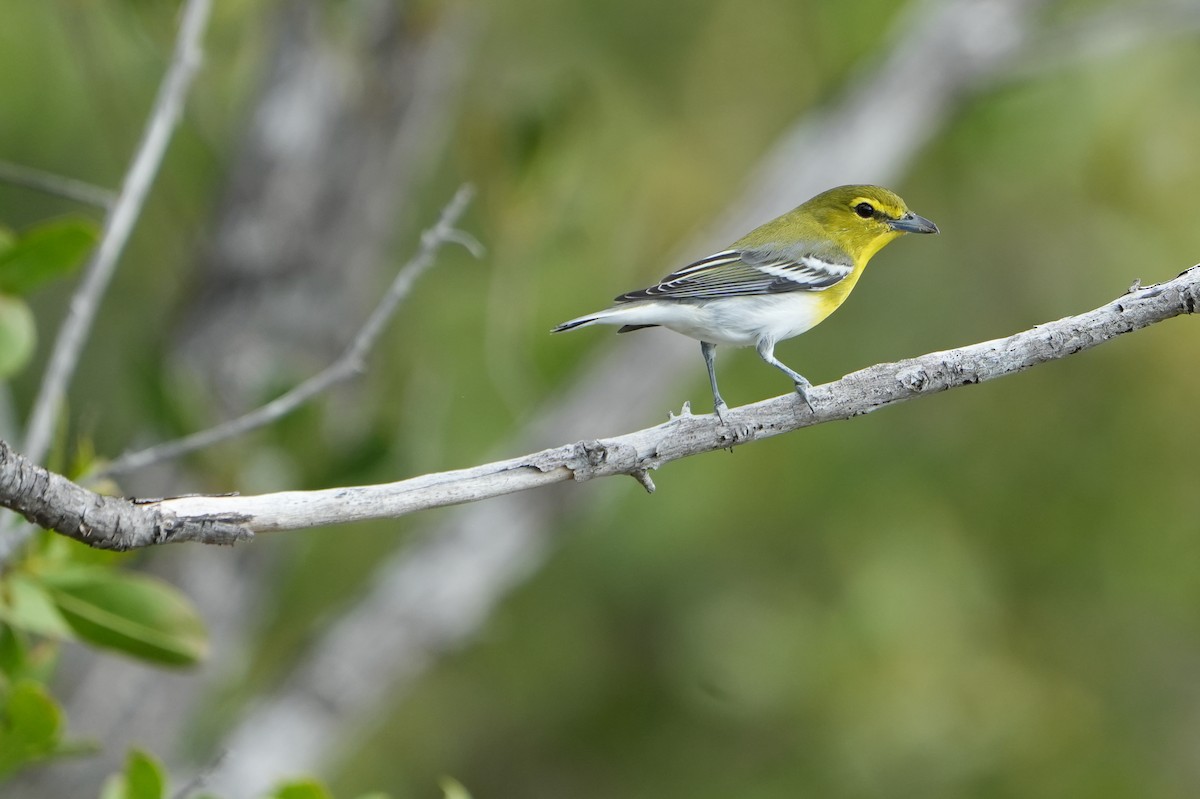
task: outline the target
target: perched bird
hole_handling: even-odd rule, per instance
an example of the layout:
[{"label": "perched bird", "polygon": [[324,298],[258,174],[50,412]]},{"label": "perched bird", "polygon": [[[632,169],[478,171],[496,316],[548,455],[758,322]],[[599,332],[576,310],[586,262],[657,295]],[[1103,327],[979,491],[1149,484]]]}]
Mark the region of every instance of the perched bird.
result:
[{"label": "perched bird", "polygon": [[714,364],[715,345],[754,346],[762,360],[786,373],[810,408],[809,381],[774,357],[774,344],[810,330],[837,309],[850,294],[871,257],[891,241],[906,233],[938,233],[936,224],[910,211],[904,201],[889,189],[868,185],[850,185],[827,190],[787,213],[759,227],[723,250],[671,273],[654,286],[618,296],[613,307],[562,323],[551,332],[560,332],[594,324],[620,325],[620,333],[659,325],[700,341],[717,414],[728,425],[726,404],[718,390]]}]

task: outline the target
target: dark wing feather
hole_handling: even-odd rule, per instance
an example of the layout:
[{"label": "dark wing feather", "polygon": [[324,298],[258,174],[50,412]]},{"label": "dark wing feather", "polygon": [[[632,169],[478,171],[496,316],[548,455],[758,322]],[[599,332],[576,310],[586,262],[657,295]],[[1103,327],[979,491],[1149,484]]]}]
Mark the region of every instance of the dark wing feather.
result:
[{"label": "dark wing feather", "polygon": [[769,294],[796,291],[818,291],[826,289],[846,278],[854,269],[849,257],[814,256],[811,249],[803,246],[734,249],[720,252],[684,267],[667,276],[655,286],[624,294],[616,298],[617,303],[648,299],[708,299]]}]

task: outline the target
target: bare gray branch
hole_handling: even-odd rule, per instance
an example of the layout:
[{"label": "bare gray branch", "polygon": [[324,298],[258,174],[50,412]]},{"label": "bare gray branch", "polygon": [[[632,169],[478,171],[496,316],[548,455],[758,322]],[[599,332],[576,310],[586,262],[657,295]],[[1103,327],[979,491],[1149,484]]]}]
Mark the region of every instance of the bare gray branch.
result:
[{"label": "bare gray branch", "polygon": [[0,505],[16,510],[37,525],[55,530],[94,547],[123,550],[184,541],[229,544],[260,532],[292,530],[370,519],[397,517],[422,510],[476,501],[560,482],[628,474],[652,492],[648,472],[681,458],[740,445],[822,423],[849,419],[907,399],[991,380],[1086,350],[1119,336],[1200,308],[1200,267],[1196,265],[1172,280],[1132,291],[1095,310],[1050,322],[1008,337],[863,369],[811,390],[815,412],[793,393],[730,410],[736,422],[749,432],[738,438],[713,415],[681,414],[660,425],[613,438],[581,441],[515,458],[461,470],[430,474],[395,483],[249,496],[194,496],[132,501],[97,495],[30,462],[0,441]]},{"label": "bare gray branch", "polygon": [[1011,336],[902,361],[875,365],[811,390],[815,412],[791,393],[731,410],[735,422],[750,432],[738,438],[713,415],[677,415],[664,424],[612,438],[577,442],[515,458],[461,470],[431,474],[387,484],[277,493],[257,496],[185,497],[163,500],[158,506],[182,519],[218,520],[241,525],[253,532],[292,530],[367,519],[396,517],[421,510],[475,501],[569,480],[581,481],[616,475],[631,475],[649,489],[645,474],[681,458],[740,445],[821,423],[852,418],[907,399],[994,379],[1089,349],[1113,338],[1180,315],[1195,313],[1200,304],[1200,265],[1169,281],[1139,289],[1090,312],[1050,322]]},{"label": "bare gray branch", "polygon": [[0,504],[19,513],[35,525],[56,531],[95,548],[125,550],[178,541],[199,541],[216,544],[230,544],[253,537],[248,528],[230,521],[207,519],[196,516],[182,520],[157,503],[142,503],[93,493],[57,474],[50,472],[12,450],[7,443],[0,441]]}]

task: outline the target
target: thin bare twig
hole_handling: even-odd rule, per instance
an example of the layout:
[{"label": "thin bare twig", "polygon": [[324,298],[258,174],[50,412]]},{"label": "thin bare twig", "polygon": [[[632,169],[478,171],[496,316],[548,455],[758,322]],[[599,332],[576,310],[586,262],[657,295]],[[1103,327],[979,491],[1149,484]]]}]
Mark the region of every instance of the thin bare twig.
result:
[{"label": "thin bare twig", "polygon": [[162,461],[176,458],[265,426],[285,416],[316,396],[360,373],[367,357],[400,304],[410,293],[417,279],[433,265],[437,250],[446,243],[459,243],[477,257],[482,255],[481,245],[471,235],[454,228],[474,193],[471,185],[463,185],[443,210],[437,223],[422,233],[418,250],[397,274],[387,292],[344,352],[326,368],[279,397],[244,415],[208,429],[121,456],[99,472],[98,476],[108,476],[130,472]]},{"label": "thin bare twig", "polygon": [[67,315],[61,326],[33,408],[26,435],[24,449],[27,457],[37,463],[45,457],[66,389],[72,378],[99,306],[120,257],[138,218],[184,105],[185,97],[202,58],[201,41],[211,10],[211,0],[187,0],[171,63],[157,96],[153,110],[119,194],[106,219],[100,244],[71,300]]},{"label": "thin bare twig", "polygon": [[22,187],[65,198],[73,201],[107,210],[111,209],[117,197],[115,192],[86,182],[7,161],[0,161],[0,182]]}]

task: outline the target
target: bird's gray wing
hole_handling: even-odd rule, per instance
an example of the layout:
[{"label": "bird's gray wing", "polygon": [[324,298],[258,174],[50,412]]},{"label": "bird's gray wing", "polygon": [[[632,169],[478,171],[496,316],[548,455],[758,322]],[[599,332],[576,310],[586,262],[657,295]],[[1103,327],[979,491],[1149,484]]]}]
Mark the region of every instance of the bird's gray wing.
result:
[{"label": "bird's gray wing", "polygon": [[619,302],[652,299],[710,299],[801,291],[819,291],[831,287],[851,274],[854,266],[849,258],[815,254],[812,247],[794,245],[786,247],[764,247],[733,249],[717,253],[688,265],[663,278],[657,285],[624,294],[615,299]]}]

